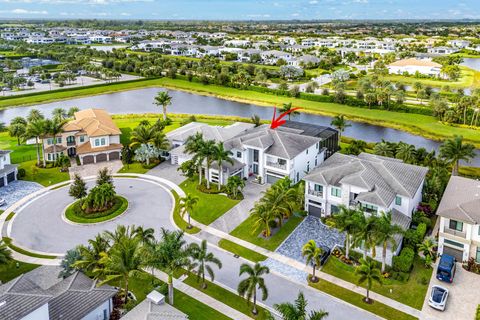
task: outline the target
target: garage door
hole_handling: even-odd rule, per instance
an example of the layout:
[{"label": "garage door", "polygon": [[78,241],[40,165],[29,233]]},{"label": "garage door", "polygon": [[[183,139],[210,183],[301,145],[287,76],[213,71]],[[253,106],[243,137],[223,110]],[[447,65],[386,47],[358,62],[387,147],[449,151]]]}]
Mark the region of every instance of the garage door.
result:
[{"label": "garage door", "polygon": [[314,216],[319,218],[321,217],[322,209],[318,207],[310,205],[308,207],[308,211],[309,215]]},{"label": "garage door", "polygon": [[280,178],[275,176],[269,175],[266,176],[267,180],[266,178],[267,181],[265,181],[269,184],[273,184],[279,180],[282,178]]},{"label": "garage door", "polygon": [[94,163],[94,156],[90,155],[83,157],[83,164],[89,164]]},{"label": "garage door", "polygon": [[11,174],[10,172],[7,176],[7,183],[9,183],[15,180],[15,174],[13,171]]},{"label": "garage door", "polygon": [[118,160],[120,157],[120,153],[118,152],[111,152],[109,155],[109,159],[112,160]]},{"label": "garage door", "polygon": [[444,246],[443,251],[443,253],[453,256],[458,262],[462,262],[463,260],[463,251],[456,249],[450,247]]},{"label": "garage door", "polygon": [[99,163],[97,162],[102,162],[107,161],[107,155],[104,153],[100,154],[99,153],[96,157],[96,162]]},{"label": "garage door", "polygon": [[3,187],[4,185],[4,180],[3,176],[1,177],[0,178],[0,187]]}]

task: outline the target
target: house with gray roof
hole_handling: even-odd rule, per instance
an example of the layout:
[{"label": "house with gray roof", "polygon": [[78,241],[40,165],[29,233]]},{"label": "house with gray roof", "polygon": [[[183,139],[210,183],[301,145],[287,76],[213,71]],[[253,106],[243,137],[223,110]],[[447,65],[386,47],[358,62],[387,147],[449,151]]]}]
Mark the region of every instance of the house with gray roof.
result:
[{"label": "house with gray roof", "polygon": [[105,320],[109,319],[113,306],[112,299],[117,293],[116,289],[108,285],[98,286],[97,281],[89,278],[81,272],[77,272],[64,279],[58,277],[61,268],[56,266],[41,266],[10,281],[0,286],[0,319],[5,320],[56,320],[60,319],[77,320]]},{"label": "house with gray roof", "polygon": [[445,253],[455,257],[460,262],[465,261],[472,257],[480,264],[480,181],[457,176],[452,176],[449,181],[436,213],[440,218],[438,252],[441,254]]},{"label": "house with gray roof", "polygon": [[[317,168],[305,176],[305,209],[311,216],[324,217],[332,215],[339,211],[339,206],[343,206],[360,208],[366,215],[377,214],[388,212],[392,212],[392,222],[407,230],[410,225],[412,214],[422,199],[422,192],[425,179],[428,169],[424,167],[407,164],[400,160],[365,153],[355,156],[335,153]],[[387,252],[387,263],[391,263],[392,253],[399,253],[402,237],[398,235],[396,241],[398,245],[396,252]]]},{"label": "house with gray roof", "polygon": [[0,150],[0,187],[6,186],[7,185],[13,181],[17,180],[17,178],[18,168],[17,170],[18,165],[15,165],[11,164],[10,155],[11,151],[7,150]]},{"label": "house with gray roof", "polygon": [[165,298],[162,294],[155,290],[154,290],[148,294],[145,300],[144,300],[122,317],[122,320],[188,320],[188,316],[174,307],[170,305],[165,302]]}]

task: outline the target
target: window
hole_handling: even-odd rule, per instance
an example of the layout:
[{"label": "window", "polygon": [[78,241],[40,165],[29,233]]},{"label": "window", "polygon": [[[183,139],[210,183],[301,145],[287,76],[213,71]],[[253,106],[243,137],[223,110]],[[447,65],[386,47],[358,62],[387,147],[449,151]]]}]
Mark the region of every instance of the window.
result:
[{"label": "window", "polygon": [[315,184],[314,187],[314,191],[319,192],[323,192],[323,186],[321,185]]},{"label": "window", "polygon": [[101,138],[101,143],[99,143],[103,146],[106,145],[106,139],[105,138]]},{"label": "window", "polygon": [[95,146],[99,146],[100,144],[100,140],[99,139],[95,139]]},{"label": "window", "polygon": [[341,190],[340,188],[332,187],[331,190],[331,195],[335,197],[341,197]]},{"label": "window", "polygon": [[61,144],[62,142],[62,138],[61,137],[57,137],[56,141],[57,141],[58,144]]},{"label": "window", "polygon": [[53,138],[48,138],[47,140],[47,144],[50,145],[54,144],[53,143]]},{"label": "window", "polygon": [[335,215],[334,214],[339,212],[340,211],[339,207],[335,205],[331,205],[330,207],[331,213],[331,215]]},{"label": "window", "polygon": [[277,162],[279,163],[277,164],[284,166],[282,165],[286,165],[286,160],[284,159],[278,158]]},{"label": "window", "polygon": [[236,156],[237,158],[241,158],[242,155],[240,151],[237,151]]},{"label": "window", "polygon": [[310,150],[306,149],[306,153],[308,156],[308,151]]},{"label": "window", "polygon": [[51,161],[51,154],[47,154],[47,157],[48,161]]},{"label": "window", "polygon": [[460,232],[463,231],[463,223],[455,220],[450,220],[449,223],[449,228],[453,230],[460,231]]},{"label": "window", "polygon": [[402,198],[400,196],[396,196],[395,199],[395,205],[400,206],[402,205]]},{"label": "window", "polygon": [[480,247],[477,247],[476,252],[476,262],[479,263],[480,263]]},{"label": "window", "polygon": [[296,175],[296,181],[298,182],[300,180],[299,176],[299,172],[297,172]]},{"label": "window", "polygon": [[307,164],[306,171],[309,172],[310,170],[310,164],[308,161]]},{"label": "window", "polygon": [[83,135],[81,136],[80,137],[80,141],[82,144],[85,140],[85,136]]},{"label": "window", "polygon": [[444,243],[454,246],[461,248],[464,248],[464,245],[462,243],[458,243],[458,242],[447,239],[444,239]]},{"label": "window", "polygon": [[364,211],[370,213],[377,213],[378,211],[378,207],[373,205],[362,203],[361,202],[361,207],[363,210]]},{"label": "window", "polygon": [[253,160],[254,162],[258,162],[259,160],[259,152],[258,150],[254,150],[253,153]]}]

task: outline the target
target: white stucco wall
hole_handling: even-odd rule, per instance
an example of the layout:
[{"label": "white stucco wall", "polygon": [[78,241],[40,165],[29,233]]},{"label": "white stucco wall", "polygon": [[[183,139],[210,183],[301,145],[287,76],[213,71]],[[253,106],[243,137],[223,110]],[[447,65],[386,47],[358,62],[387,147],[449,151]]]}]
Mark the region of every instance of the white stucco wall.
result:
[{"label": "white stucco wall", "polygon": [[27,315],[20,319],[23,320],[49,320],[49,314],[48,307],[48,303],[45,303],[44,305]]},{"label": "white stucco wall", "polygon": [[112,310],[112,304],[111,299],[108,299],[98,307],[91,312],[89,314],[82,318],[82,320],[104,320],[103,316],[104,314],[104,310],[107,310],[107,316],[105,320],[109,320],[110,314]]}]

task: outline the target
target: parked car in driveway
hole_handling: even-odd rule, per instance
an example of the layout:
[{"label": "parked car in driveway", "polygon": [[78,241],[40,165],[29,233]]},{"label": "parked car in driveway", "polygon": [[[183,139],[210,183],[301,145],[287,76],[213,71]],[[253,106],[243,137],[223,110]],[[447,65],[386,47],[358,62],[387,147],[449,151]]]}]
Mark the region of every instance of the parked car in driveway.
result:
[{"label": "parked car in driveway", "polygon": [[7,203],[5,199],[1,198],[0,199],[0,206],[5,206]]},{"label": "parked car in driveway", "polygon": [[443,254],[438,265],[437,270],[436,278],[441,281],[452,283],[455,274],[456,268],[456,261],[454,257],[447,254]]},{"label": "parked car in driveway", "polygon": [[428,302],[431,307],[438,310],[443,311],[445,310],[446,305],[449,293],[448,289],[445,288],[441,286],[434,285],[432,288],[430,296]]}]

